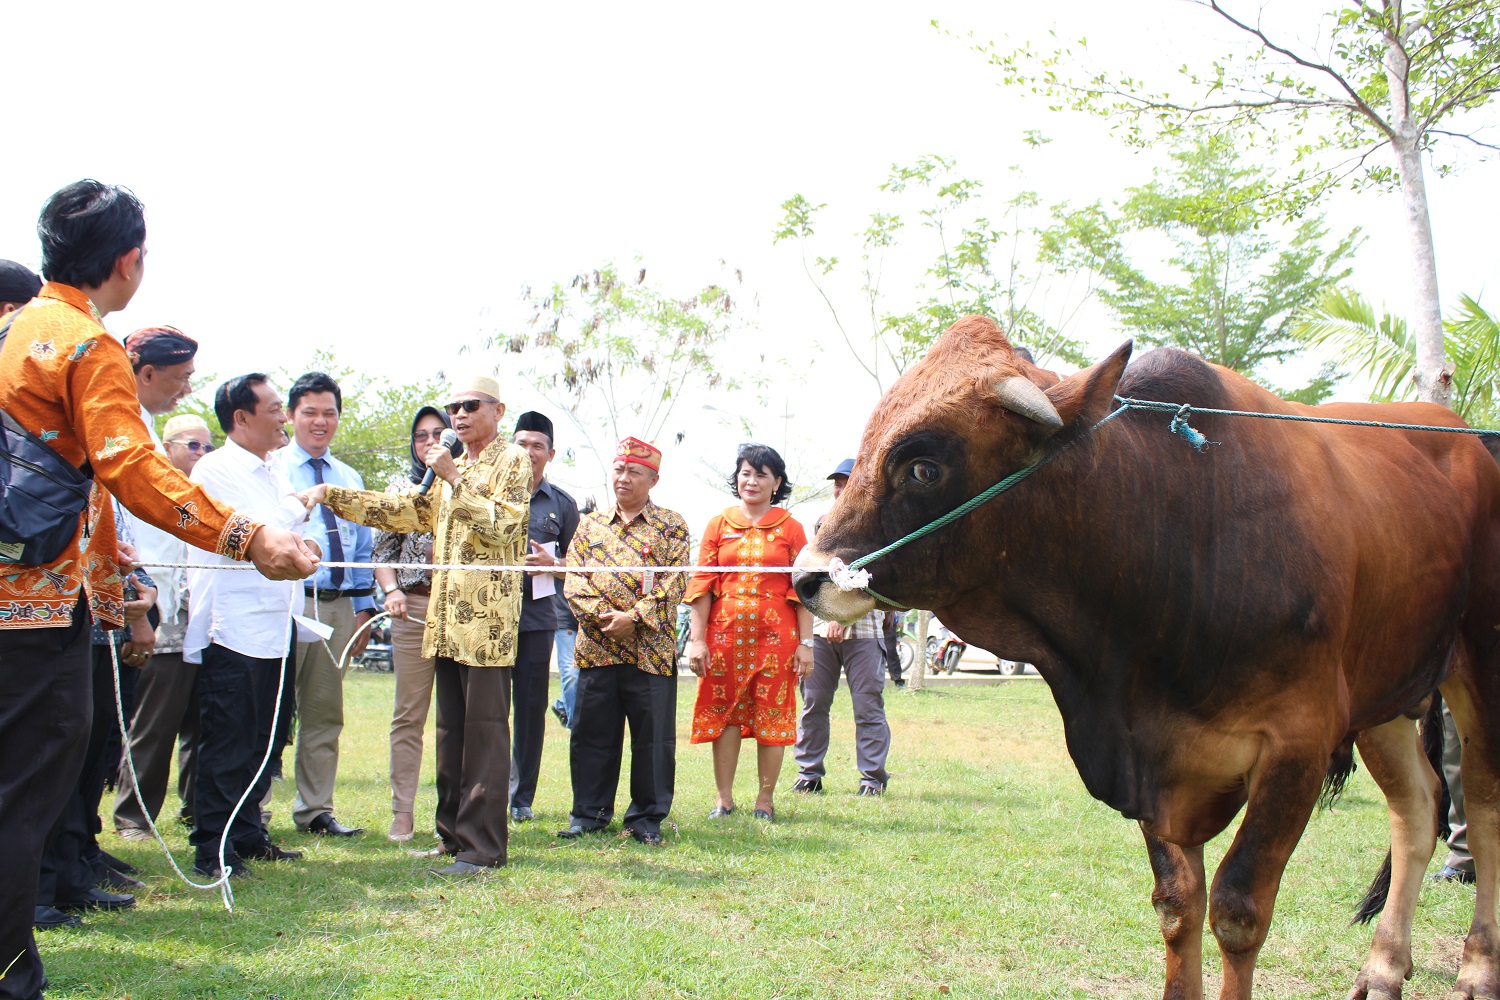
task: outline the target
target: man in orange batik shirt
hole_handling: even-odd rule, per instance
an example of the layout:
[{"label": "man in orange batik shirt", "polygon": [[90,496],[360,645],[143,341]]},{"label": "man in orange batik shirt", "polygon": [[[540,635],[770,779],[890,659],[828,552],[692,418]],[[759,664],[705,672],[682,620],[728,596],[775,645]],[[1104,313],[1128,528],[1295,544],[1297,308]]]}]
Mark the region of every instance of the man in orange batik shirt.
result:
[{"label": "man in orange batik shirt", "polygon": [[[47,202],[39,221],[45,284],[36,298],[12,314],[0,354],[0,408],[7,417],[6,446],[20,447],[24,435],[54,450],[61,459],[93,475],[92,497],[60,553],[36,566],[19,561],[33,538],[0,538],[0,542],[0,684],[0,1000],[38,997],[46,983],[31,930],[43,843],[80,774],[92,711],[90,621],[122,628],[125,608],[110,491],[136,516],[199,547],[252,562],[273,579],[301,579],[313,571],[317,562],[294,535],[255,522],[219,503],[180,474],[154,446],[140,415],[132,366],[121,343],[101,326],[102,315],[125,308],[142,281],[145,249],[144,209],[126,189],[86,179],[60,190]],[[6,502],[13,514],[26,500],[7,487]],[[8,462],[7,483],[17,484],[27,471]]]}]

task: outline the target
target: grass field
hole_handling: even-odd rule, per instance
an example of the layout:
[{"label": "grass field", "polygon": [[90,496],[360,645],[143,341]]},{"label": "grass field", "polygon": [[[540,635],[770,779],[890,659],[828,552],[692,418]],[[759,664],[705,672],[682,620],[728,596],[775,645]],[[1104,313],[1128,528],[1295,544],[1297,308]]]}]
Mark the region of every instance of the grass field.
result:
[{"label": "grass field", "polygon": [[[192,892],[170,878],[156,847],[104,837],[106,848],[144,868],[150,889],[134,912],[89,916],[83,929],[49,932],[40,940],[55,998],[674,998],[1141,997],[1159,995],[1162,961],[1141,837],[1135,827],[1087,797],[1063,748],[1060,722],[1043,683],[886,693],[894,734],[891,790],[883,799],[855,798],[848,698],[836,705],[829,793],[812,799],[781,794],[774,827],[741,815],[711,823],[712,781],[707,748],[679,744],[677,800],[665,848],[648,848],[612,834],[572,843],[554,840],[570,801],[563,730],[551,726],[535,821],[512,831],[510,867],[464,884],[444,883],[388,840],[387,731],[393,679],[384,675],[350,675],[337,815],[369,829],[359,840],[335,843],[296,833],[288,819],[292,788],[278,783],[273,838],[308,852],[302,863],[256,866],[257,879],[237,889],[237,913],[226,914],[216,893]],[[1336,808],[1316,816],[1289,868],[1257,980],[1260,997],[1343,997],[1368,948],[1369,929],[1348,927],[1349,915],[1385,851],[1385,812],[1369,779],[1359,773]],[[1416,917],[1416,974],[1406,997],[1447,996],[1474,897],[1464,886],[1428,885]],[[430,761],[418,805],[419,839],[430,835],[433,801]],[[740,775],[740,804],[752,800],[753,757],[747,752]],[[680,690],[679,734],[695,690],[689,677]],[[182,828],[168,836],[183,864],[191,857]],[[1222,837],[1209,848],[1210,871],[1226,845]]]}]

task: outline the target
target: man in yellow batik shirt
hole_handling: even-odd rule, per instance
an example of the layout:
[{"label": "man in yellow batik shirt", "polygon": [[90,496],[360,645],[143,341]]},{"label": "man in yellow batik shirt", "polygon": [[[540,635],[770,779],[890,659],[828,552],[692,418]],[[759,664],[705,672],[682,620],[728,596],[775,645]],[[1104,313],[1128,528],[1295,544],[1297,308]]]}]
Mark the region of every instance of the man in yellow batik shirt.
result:
[{"label": "man in yellow batik shirt", "polygon": [[437,480],[425,495],[400,495],[320,485],[302,495],[307,504],[325,503],[338,517],[389,532],[433,532],[435,564],[474,565],[476,569],[434,571],[422,655],[436,658],[435,675],[437,718],[437,834],[442,843],[430,855],[454,854],[454,862],[436,873],[449,876],[466,875],[505,864],[511,739],[508,677],[502,671],[515,665],[523,578],[519,572],[484,570],[484,565],[523,565],[527,541],[532,471],[528,453],[499,437],[499,422],[505,410],[495,378],[480,376],[458,386],[445,407],[466,453],[456,461],[445,444],[433,443],[424,458]]},{"label": "man in yellow batik shirt", "polygon": [[643,844],[661,844],[661,825],[671,809],[675,779],[676,669],[675,616],[687,582],[686,574],[671,572],[616,573],[606,567],[687,566],[690,554],[690,535],[682,515],[652,503],[649,490],[657,483],[662,452],[632,436],[619,444],[609,480],[617,502],[613,509],[586,514],[580,521],[567,555],[568,566],[601,567],[601,572],[567,574],[565,593],[579,624],[575,658],[579,670],[570,751],[573,802],[570,825],[557,835],[568,840],[608,827],[613,815],[627,721],[632,735],[631,802],[624,816],[624,828]]}]

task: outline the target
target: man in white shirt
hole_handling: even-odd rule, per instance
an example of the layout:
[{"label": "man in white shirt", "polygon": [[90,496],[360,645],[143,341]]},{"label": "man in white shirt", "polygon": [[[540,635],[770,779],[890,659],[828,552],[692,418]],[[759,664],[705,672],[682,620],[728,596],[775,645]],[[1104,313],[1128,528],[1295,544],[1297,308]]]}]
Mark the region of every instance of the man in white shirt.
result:
[{"label": "man in white shirt", "polygon": [[[179,759],[179,788],[185,820],[191,816],[192,780],[195,771],[198,709],[194,695],[198,666],[182,661],[182,640],[186,625],[186,570],[161,568],[165,564],[190,562],[188,544],[142,520],[135,525],[136,546],[141,561],[158,585],[156,609],[159,617],[154,653],[135,675],[122,674],[122,682],[134,679],[134,703],[127,740],[130,762],[121,754],[113,819],[117,833],[125,839],[150,839],[148,818],[154,823],[165,799],[172,755],[181,735],[184,749]],[[178,470],[188,475],[199,457],[212,447],[207,425],[198,416],[184,415],[167,424],[167,435],[177,445],[169,451],[155,431],[155,417],[169,413],[190,393],[198,343],[175,328],[163,326],[138,330],[123,341],[134,372],[143,421],[157,449],[166,454]],[[178,439],[192,439],[199,447],[190,450]]]},{"label": "man in white shirt", "polygon": [[[269,787],[270,771],[261,767],[272,735],[278,683],[292,640],[290,615],[304,610],[303,584],[298,581],[270,581],[252,573],[213,569],[189,571],[190,614],[184,645],[184,660],[199,663],[200,734],[192,842],[196,852],[195,871],[212,878],[218,877],[221,839],[225,864],[234,876],[247,875],[246,860],[292,860],[302,855],[272,845],[260,820],[259,805]],[[229,380],[217,389],[214,411],[229,440],[197,463],[190,477],[214,496],[268,525],[301,532],[307,515],[285,475],[269,457],[279,443],[287,412],[265,374],[254,373]],[[193,561],[229,566],[229,560],[196,550]],[[231,820],[230,814],[243,797],[245,802]]]}]

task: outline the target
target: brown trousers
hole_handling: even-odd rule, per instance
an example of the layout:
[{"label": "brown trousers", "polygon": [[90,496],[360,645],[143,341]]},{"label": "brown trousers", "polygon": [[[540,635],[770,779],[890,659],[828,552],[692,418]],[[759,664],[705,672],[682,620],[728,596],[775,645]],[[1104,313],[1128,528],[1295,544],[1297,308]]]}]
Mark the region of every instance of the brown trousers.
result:
[{"label": "brown trousers", "polygon": [[[423,753],[424,730],[432,700],[434,681],[435,659],[422,656],[423,625],[411,620],[392,619],[390,624],[395,678],[394,710],[390,734],[390,779],[392,791],[392,812],[411,814],[419,782]],[[406,599],[408,616],[426,621],[430,597],[425,595],[407,594]]]},{"label": "brown trousers", "polygon": [[506,857],[510,759],[511,755],[509,679],[508,667],[473,667],[439,656],[435,670],[436,685],[437,833],[444,846],[460,861],[487,866],[505,865]]},{"label": "brown trousers", "polygon": [[196,696],[197,664],[184,663],[181,652],[158,654],[141,670],[137,681],[135,709],[130,721],[128,746],[139,782],[140,799],[123,754],[120,761],[113,818],[116,831],[148,830],[147,811],[155,823],[165,801],[172,758],[175,753],[179,762],[178,789],[183,815],[191,815],[199,724],[199,709]]}]

